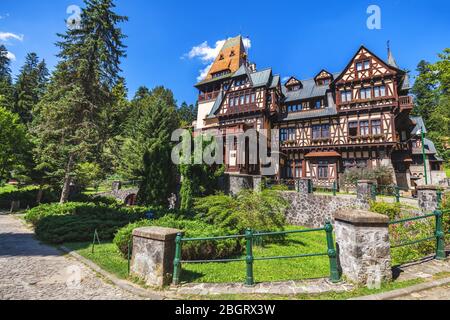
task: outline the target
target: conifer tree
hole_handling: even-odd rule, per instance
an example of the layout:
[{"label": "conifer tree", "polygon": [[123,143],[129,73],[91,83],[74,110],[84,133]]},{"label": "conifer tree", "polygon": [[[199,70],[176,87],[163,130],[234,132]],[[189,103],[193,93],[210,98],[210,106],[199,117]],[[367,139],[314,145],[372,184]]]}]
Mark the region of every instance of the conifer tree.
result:
[{"label": "conifer tree", "polygon": [[68,200],[70,186],[73,180],[77,166],[89,159],[99,162],[104,144],[112,134],[110,126],[106,124],[112,116],[110,112],[115,112],[113,107],[117,100],[113,92],[114,87],[122,80],[120,76],[120,61],[125,55],[124,35],[118,25],[128,19],[123,16],[117,15],[114,11],[115,5],[112,0],[85,0],[85,7],[82,11],[81,16],[80,27],[68,30],[63,34],[58,34],[61,40],[56,44],[60,49],[58,56],[60,60],[53,75],[47,91],[41,102],[37,105],[35,115],[36,119],[33,125],[36,138],[36,152],[39,165],[62,183],[61,204]]},{"label": "conifer tree", "polygon": [[11,62],[8,56],[8,51],[4,45],[0,45],[0,104],[9,111],[13,111],[14,105],[14,88],[12,84],[12,79],[10,65]]}]

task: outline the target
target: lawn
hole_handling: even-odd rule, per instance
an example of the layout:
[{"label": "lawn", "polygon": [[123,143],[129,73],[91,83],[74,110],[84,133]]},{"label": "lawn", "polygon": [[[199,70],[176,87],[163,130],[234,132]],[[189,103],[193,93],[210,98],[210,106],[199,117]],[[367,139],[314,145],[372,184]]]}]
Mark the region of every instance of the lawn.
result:
[{"label": "lawn", "polygon": [[[254,261],[254,276],[256,282],[280,281],[327,277],[329,276],[329,261],[328,256],[292,259],[261,261]],[[183,282],[213,283],[236,282],[244,282],[246,275],[246,262],[232,262],[226,263],[183,264],[181,278]],[[254,246],[254,257],[288,256],[313,253],[323,253],[327,251],[325,232],[306,233],[289,235],[284,242],[280,241],[262,247]],[[95,254],[91,254],[91,243],[70,243],[64,245],[77,252],[84,257],[91,260],[104,269],[122,278],[127,278],[127,260],[123,258],[115,245],[110,242],[104,242],[100,245],[95,245]],[[286,230],[297,230],[301,228],[289,226]]]}]

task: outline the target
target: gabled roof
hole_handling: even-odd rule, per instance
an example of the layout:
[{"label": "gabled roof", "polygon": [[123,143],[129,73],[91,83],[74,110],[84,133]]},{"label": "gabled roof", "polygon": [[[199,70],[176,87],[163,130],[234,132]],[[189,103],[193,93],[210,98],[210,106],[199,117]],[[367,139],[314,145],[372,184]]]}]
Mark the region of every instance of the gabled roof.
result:
[{"label": "gabled roof", "polygon": [[[324,69],[322,69],[314,78],[316,81],[318,78],[323,79],[329,78],[334,79],[333,74],[331,74],[331,73]],[[326,74],[328,76],[321,76],[322,74]]]},{"label": "gabled roof", "polygon": [[212,108],[210,114],[206,117],[209,118],[214,118],[216,113],[217,113],[220,108],[220,107],[222,104],[223,99],[225,95],[223,91],[224,90],[221,90]]},{"label": "gabled roof", "polygon": [[293,85],[298,85],[302,86],[302,82],[295,77],[293,76],[291,76],[286,82],[284,86],[286,87],[295,86]]},{"label": "gabled roof", "polygon": [[350,67],[357,56],[361,50],[365,50],[370,54],[381,62],[385,64],[385,66],[391,69],[392,69],[398,73],[404,73],[404,71],[398,68],[387,63],[377,55],[368,49],[363,45],[361,45],[349,62],[340,74],[334,79],[333,83],[335,83],[339,81],[345,73]]},{"label": "gabled roof", "polygon": [[279,85],[281,84],[281,80],[280,75],[274,75],[272,78],[271,84],[270,84],[269,88],[275,88]]},{"label": "gabled roof", "polygon": [[280,122],[285,122],[289,121],[300,120],[316,118],[334,116],[338,114],[336,107],[337,106],[330,106],[332,107],[328,107],[320,109],[315,109],[306,111],[294,112],[285,114],[281,114],[278,118],[279,123]]}]

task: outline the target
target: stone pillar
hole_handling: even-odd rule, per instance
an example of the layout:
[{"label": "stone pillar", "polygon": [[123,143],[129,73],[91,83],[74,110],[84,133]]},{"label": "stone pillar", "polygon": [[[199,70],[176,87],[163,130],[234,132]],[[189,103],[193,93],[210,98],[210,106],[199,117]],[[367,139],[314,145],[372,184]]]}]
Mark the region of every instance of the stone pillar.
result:
[{"label": "stone pillar", "polygon": [[262,183],[262,177],[260,176],[253,176],[253,190],[257,192],[260,191],[261,191]]},{"label": "stone pillar", "polygon": [[357,182],[357,198],[363,208],[367,208],[368,209],[370,205],[369,206],[370,201],[375,201],[377,197],[374,197],[372,193],[372,189],[374,185],[374,181],[368,180],[361,180]]},{"label": "stone pillar", "polygon": [[115,192],[119,192],[117,191],[121,190],[121,186],[122,186],[120,181],[114,181],[112,184],[112,191]]},{"label": "stone pillar", "polygon": [[160,227],[146,227],[133,230],[133,244],[132,257],[130,269],[131,274],[135,275],[144,280],[146,284],[150,286],[161,287],[168,285],[172,282],[173,268],[173,263],[175,255],[175,239],[177,234],[181,232],[180,230]]},{"label": "stone pillar", "polygon": [[429,185],[426,185],[422,186],[418,186],[417,189],[417,194],[419,206],[422,212],[430,213],[438,209],[438,192],[439,188],[436,186]]},{"label": "stone pillar", "polygon": [[296,191],[302,194],[308,194],[312,193],[312,188],[309,187],[312,186],[312,180],[308,178],[303,178],[301,179],[296,180]]},{"label": "stone pillar", "polygon": [[335,215],[335,229],[338,257],[338,266],[343,275],[348,279],[359,284],[376,286],[382,282],[392,280],[390,245],[388,227],[389,218],[387,216],[362,210],[347,210],[338,211]]}]

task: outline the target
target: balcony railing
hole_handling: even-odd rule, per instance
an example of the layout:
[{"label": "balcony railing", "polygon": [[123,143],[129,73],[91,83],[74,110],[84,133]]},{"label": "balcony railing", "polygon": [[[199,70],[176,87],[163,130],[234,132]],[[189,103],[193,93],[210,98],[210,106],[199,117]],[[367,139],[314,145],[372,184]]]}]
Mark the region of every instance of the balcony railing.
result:
[{"label": "balcony railing", "polygon": [[400,96],[399,99],[399,105],[401,110],[413,109],[414,100],[412,96]]}]

